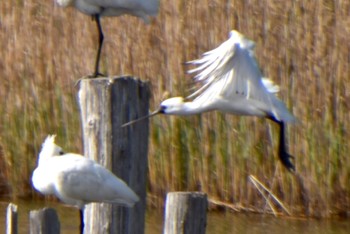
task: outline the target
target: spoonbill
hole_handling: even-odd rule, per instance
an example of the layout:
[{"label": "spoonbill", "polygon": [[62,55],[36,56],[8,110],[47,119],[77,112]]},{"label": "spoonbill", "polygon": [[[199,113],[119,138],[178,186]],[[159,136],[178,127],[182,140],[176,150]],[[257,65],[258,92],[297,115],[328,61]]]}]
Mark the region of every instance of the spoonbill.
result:
[{"label": "spoonbill", "polygon": [[133,207],[135,203],[139,201],[139,197],[135,193],[124,181],[117,177],[111,172],[96,162],[81,155],[72,153],[64,153],[61,147],[55,145],[55,135],[49,135],[45,140],[38,158],[38,166],[34,171],[32,177],[32,184],[36,190],[45,195],[54,195],[65,203],[79,208],[80,212],[80,229],[82,234],[84,227],[83,211],[86,204],[94,202],[100,202],[113,203],[128,207]]},{"label": "spoonbill", "polygon": [[195,74],[194,78],[195,82],[200,85],[200,88],[186,98],[180,97],[174,97],[161,102],[159,109],[149,115],[122,125],[126,126],[135,122],[158,114],[173,115],[192,115],[215,110],[236,115],[243,115],[263,117],[272,120],[278,124],[280,134],[278,152],[279,158],[284,166],[290,171],[295,171],[295,167],[290,160],[292,156],[287,153],[285,134],[285,123],[292,123],[296,122],[296,118],[290,113],[283,102],[276,97],[274,93],[279,92],[279,87],[270,80],[263,77],[256,60],[254,53],[255,43],[236,31],[234,30],[230,32],[229,39],[216,48],[203,54],[201,58],[187,63],[198,67],[188,71],[189,74]]},{"label": "spoonbill", "polygon": [[102,27],[100,21],[100,17],[107,16],[118,16],[126,14],[138,17],[144,20],[145,23],[149,23],[149,17],[157,15],[159,8],[159,0],[56,0],[59,6],[63,7],[67,7],[71,6],[75,8],[84,14],[92,16],[96,23],[98,31],[98,44],[99,42],[95,63],[95,70],[91,77],[96,77],[101,75],[99,72],[99,64],[101,51],[104,38]]}]

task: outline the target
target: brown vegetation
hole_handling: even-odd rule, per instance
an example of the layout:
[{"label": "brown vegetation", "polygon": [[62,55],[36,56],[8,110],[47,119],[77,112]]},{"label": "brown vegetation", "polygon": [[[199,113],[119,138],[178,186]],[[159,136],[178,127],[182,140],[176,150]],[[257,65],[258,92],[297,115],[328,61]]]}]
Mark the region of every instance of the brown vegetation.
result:
[{"label": "brown vegetation", "polygon": [[[155,109],[163,98],[166,91],[173,95],[186,95],[190,78],[184,75],[187,68],[183,62],[197,58],[204,52],[215,47],[226,39],[230,30],[235,29],[255,41],[257,58],[265,76],[272,78],[281,88],[280,96],[301,123],[288,128],[290,153],[294,155],[298,176],[291,175],[278,162],[276,152],[278,133],[275,124],[256,118],[244,118],[216,113],[211,113],[186,118],[162,116],[152,118],[149,160],[149,196],[163,198],[166,191],[183,190],[198,190],[207,192],[210,198],[247,207],[265,207],[265,202],[247,178],[251,174],[267,185],[294,214],[303,214],[322,217],[350,210],[350,132],[350,75],[350,2],[345,0],[301,1],[264,1],[178,0],[174,1],[161,1],[160,15],[148,26],[138,19],[126,16],[102,20],[105,36],[105,43],[102,55],[101,71],[112,75],[131,74],[151,82],[153,94],[151,104]],[[81,77],[92,73],[97,43],[97,33],[94,24],[88,16],[79,13],[73,9],[62,9],[56,6],[53,1],[18,0],[14,1],[0,1],[0,139],[14,196],[29,196],[32,192],[29,180],[42,141],[47,134],[56,132],[66,149],[80,152],[81,146],[79,112],[77,107],[75,82]],[[156,204],[162,204],[163,200],[154,199]]]}]

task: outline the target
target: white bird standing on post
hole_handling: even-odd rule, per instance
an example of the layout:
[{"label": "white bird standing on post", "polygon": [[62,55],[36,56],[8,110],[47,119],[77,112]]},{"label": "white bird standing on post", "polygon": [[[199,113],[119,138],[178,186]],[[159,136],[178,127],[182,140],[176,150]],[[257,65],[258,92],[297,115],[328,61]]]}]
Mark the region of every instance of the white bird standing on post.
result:
[{"label": "white bird standing on post", "polygon": [[96,22],[99,35],[99,44],[96,58],[95,63],[95,70],[91,77],[96,77],[101,75],[99,71],[99,64],[101,51],[104,37],[100,21],[100,17],[107,16],[120,16],[126,14],[138,17],[144,20],[145,24],[149,22],[149,16],[156,16],[158,12],[159,8],[159,0],[56,0],[58,4],[62,7],[67,7],[71,6],[74,7],[84,14],[92,16]]},{"label": "white bird standing on post", "polygon": [[65,203],[78,207],[80,210],[80,228],[82,234],[84,227],[83,211],[86,204],[94,202],[100,202],[113,203],[128,207],[132,207],[135,203],[139,201],[139,197],[135,193],[125,182],[117,177],[108,170],[96,162],[81,155],[72,153],[64,153],[61,147],[57,146],[54,141],[56,136],[52,135],[47,137],[43,144],[38,159],[38,166],[34,171],[32,177],[32,183],[35,189],[45,195],[54,195]]},{"label": "white bird standing on post", "polygon": [[181,97],[176,97],[168,99],[162,102],[159,109],[149,115],[122,125],[126,126],[140,120],[157,114],[176,115],[191,115],[216,110],[236,115],[243,115],[263,117],[267,118],[275,122],[279,125],[280,129],[279,150],[278,151],[280,160],[287,169],[293,171],[296,169],[290,160],[291,156],[287,152],[284,134],[284,123],[292,123],[296,121],[295,117],[290,113],[283,102],[274,95],[280,89],[269,80],[263,77],[255,58],[254,51],[255,43],[236,31],[231,31],[229,39],[215,49],[205,53],[200,59],[188,62],[188,64],[196,65],[198,67],[187,72],[191,74],[195,73],[194,80],[202,86],[199,89],[189,96],[185,98]]}]

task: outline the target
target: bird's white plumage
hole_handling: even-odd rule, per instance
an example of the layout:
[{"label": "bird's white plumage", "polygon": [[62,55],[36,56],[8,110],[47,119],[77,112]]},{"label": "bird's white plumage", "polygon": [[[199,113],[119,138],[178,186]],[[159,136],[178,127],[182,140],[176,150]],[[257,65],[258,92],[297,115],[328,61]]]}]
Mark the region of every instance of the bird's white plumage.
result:
[{"label": "bird's white plumage", "polygon": [[262,82],[265,87],[268,91],[268,92],[273,93],[278,93],[280,91],[280,87],[272,82],[273,81],[268,78],[263,77],[262,80]]},{"label": "bird's white plumage", "polygon": [[191,74],[195,74],[194,79],[200,87],[192,94],[186,98],[180,97],[175,97],[167,99],[160,104],[160,108],[147,116],[131,121],[122,125],[124,127],[144,119],[158,114],[177,115],[191,115],[216,110],[238,115],[248,115],[268,118],[279,125],[280,133],[278,152],[282,163],[289,171],[295,171],[295,167],[290,160],[293,157],[288,153],[285,138],[285,123],[290,122],[295,122],[294,116],[289,112],[284,103],[275,96],[275,93],[279,91],[279,87],[270,80],[263,77],[256,61],[254,50],[255,45],[253,41],[249,40],[237,31],[231,31],[229,39],[216,48],[203,54],[202,58],[188,62],[197,67],[187,72]]},{"label": "bird's white plumage", "polygon": [[34,188],[45,195],[54,195],[64,202],[68,204],[76,206],[82,209],[85,204],[92,202],[102,202],[115,203],[131,207],[139,200],[138,196],[126,184],[126,183],[117,177],[108,170],[94,161],[77,154],[70,153],[66,154],[62,154],[62,149],[54,143],[54,136],[48,136],[44,143],[41,151],[39,155],[38,166],[33,172],[32,181]]},{"label": "bird's white plumage", "polygon": [[254,49],[255,45],[253,41],[249,40],[237,31],[231,31],[229,39],[216,48],[203,54],[202,58],[187,63],[198,66],[187,73],[191,74],[195,74],[194,79],[201,87],[185,99],[195,98],[192,101],[184,102],[177,98],[164,101],[161,106],[165,114],[192,114],[215,110],[226,112],[239,115],[252,115],[262,117],[272,117],[279,121],[288,122],[292,122],[296,120],[293,116],[287,109],[283,102],[278,99],[274,94],[279,91],[279,87],[273,84],[273,82],[263,77],[256,61],[254,53]]},{"label": "bird's white plumage", "polygon": [[159,0],[56,0],[59,5],[63,7],[66,7],[70,6],[74,7],[83,13],[89,15],[112,16],[119,16],[125,14],[136,16],[142,18],[145,22],[149,22],[148,16],[154,16],[157,14],[159,7]]}]

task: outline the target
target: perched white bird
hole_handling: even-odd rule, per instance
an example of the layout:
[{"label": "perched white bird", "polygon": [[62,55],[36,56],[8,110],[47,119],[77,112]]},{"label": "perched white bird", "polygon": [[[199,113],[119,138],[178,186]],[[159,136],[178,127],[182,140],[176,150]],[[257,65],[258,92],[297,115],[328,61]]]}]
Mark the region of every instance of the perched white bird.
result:
[{"label": "perched white bird", "polygon": [[[284,123],[292,123],[296,121],[295,117],[290,113],[283,102],[273,94],[279,91],[279,87],[275,85],[269,80],[263,77],[256,61],[254,53],[254,42],[248,39],[236,31],[231,31],[229,39],[215,49],[205,53],[200,59],[188,62],[188,64],[196,65],[197,67],[187,72],[190,74],[195,74],[194,79],[201,87],[188,97],[176,97],[165,100],[160,104],[160,108],[145,118],[158,114],[177,115],[191,115],[216,110],[237,115],[248,115],[268,118],[279,124],[280,128],[279,157],[283,164],[291,171],[296,170],[290,160],[291,156],[287,153],[284,135]],[[142,118],[123,125],[126,126],[144,118]]]},{"label": "perched white bird", "polygon": [[126,14],[138,17],[144,20],[145,24],[149,22],[149,16],[156,16],[158,12],[159,8],[159,0],[56,0],[58,4],[63,7],[67,7],[71,6],[74,7],[84,14],[92,16],[95,20],[97,25],[99,36],[99,44],[95,64],[95,70],[92,77],[96,77],[100,75],[99,70],[99,65],[100,55],[104,37],[100,21],[100,16],[118,16]]},{"label": "perched white bird", "polygon": [[108,170],[96,162],[81,155],[72,153],[64,153],[61,147],[57,146],[54,141],[56,136],[52,135],[47,137],[42,146],[38,159],[38,166],[34,171],[32,177],[32,183],[35,189],[45,195],[54,195],[65,203],[78,207],[80,209],[81,229],[83,229],[83,212],[85,204],[96,202],[116,203],[123,206],[132,207],[135,203],[139,201],[139,197],[135,193],[125,182],[117,177]]}]

